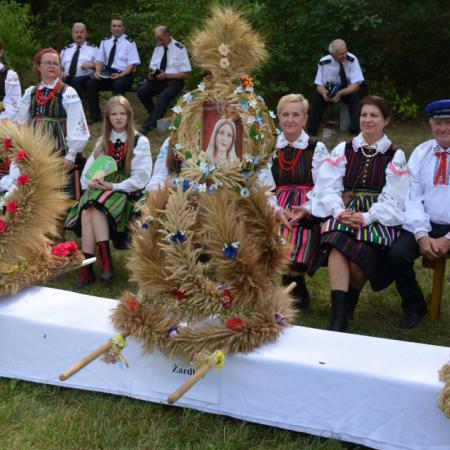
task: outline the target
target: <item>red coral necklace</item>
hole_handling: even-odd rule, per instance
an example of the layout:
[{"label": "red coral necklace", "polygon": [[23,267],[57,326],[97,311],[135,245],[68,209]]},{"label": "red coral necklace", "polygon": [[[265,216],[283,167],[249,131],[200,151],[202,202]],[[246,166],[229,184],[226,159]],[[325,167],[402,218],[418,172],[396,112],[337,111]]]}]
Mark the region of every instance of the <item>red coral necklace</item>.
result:
[{"label": "red coral necklace", "polygon": [[44,89],[46,88],[42,89],[36,88],[35,99],[37,104],[40,105],[46,105],[50,100],[54,98],[58,90],[61,86],[63,81],[59,80],[58,81],[54,88],[49,92],[48,96],[44,96]]},{"label": "red coral necklace", "polygon": [[113,157],[118,165],[124,160],[125,156],[126,156],[127,148],[126,144],[121,142],[117,141],[113,144],[110,140],[109,142],[108,149],[108,154]]},{"label": "red coral necklace", "polygon": [[302,149],[297,149],[297,151],[293,159],[291,160],[287,160],[284,156],[283,149],[278,149],[277,153],[279,168],[284,172],[288,172],[292,171],[297,164],[302,153]]}]

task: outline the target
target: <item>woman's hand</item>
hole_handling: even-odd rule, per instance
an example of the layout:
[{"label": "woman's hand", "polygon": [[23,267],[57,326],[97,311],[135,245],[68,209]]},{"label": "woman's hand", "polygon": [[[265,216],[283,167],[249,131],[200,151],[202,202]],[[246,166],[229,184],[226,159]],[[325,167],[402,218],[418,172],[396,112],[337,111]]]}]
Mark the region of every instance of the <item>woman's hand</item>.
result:
[{"label": "woman's hand", "polygon": [[89,188],[92,189],[98,189],[107,191],[111,191],[112,189],[112,183],[102,180],[92,180],[88,185]]},{"label": "woman's hand", "polygon": [[281,208],[280,208],[275,213],[278,220],[284,225],[288,228],[291,229],[290,221],[291,215],[289,212]]},{"label": "woman's hand", "polygon": [[359,229],[363,227],[364,225],[364,220],[362,214],[363,213],[355,212],[356,211],[346,209],[339,215],[338,220],[345,225],[350,227],[352,228]]},{"label": "woman's hand", "polygon": [[304,207],[300,206],[293,206],[291,209],[291,215],[289,221],[289,223],[291,227],[295,225],[295,224],[308,217],[309,213]]}]

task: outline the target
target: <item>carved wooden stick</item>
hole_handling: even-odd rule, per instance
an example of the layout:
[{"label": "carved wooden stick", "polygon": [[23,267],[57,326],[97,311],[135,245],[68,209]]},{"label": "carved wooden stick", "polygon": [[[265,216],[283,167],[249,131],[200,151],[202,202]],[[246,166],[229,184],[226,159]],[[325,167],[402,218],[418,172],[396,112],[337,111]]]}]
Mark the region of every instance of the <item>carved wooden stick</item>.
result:
[{"label": "carved wooden stick", "polygon": [[[68,369],[59,376],[59,381],[64,381],[76,373],[84,367],[105,353],[110,350],[113,344],[113,340],[111,338],[108,342],[102,345],[94,351]],[[128,333],[122,333],[123,340],[130,334]]]}]

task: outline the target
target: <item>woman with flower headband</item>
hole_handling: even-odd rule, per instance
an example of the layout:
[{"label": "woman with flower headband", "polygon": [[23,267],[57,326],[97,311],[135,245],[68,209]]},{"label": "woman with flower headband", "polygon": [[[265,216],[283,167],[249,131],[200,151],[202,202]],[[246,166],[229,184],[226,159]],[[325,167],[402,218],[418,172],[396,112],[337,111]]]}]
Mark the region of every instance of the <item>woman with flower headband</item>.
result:
[{"label": "woman with flower headband", "polygon": [[312,213],[319,217],[331,217],[322,224],[321,249],[317,264],[328,264],[332,305],[332,316],[329,329],[335,331],[347,331],[348,321],[352,317],[358,301],[360,292],[368,278],[374,291],[385,289],[393,280],[386,259],[386,252],[398,236],[399,230],[404,221],[405,201],[408,189],[408,174],[404,153],[387,138],[383,131],[391,120],[391,113],[385,99],[375,96],[368,96],[361,100],[359,107],[359,116],[361,133],[349,141],[340,143],[324,161],[319,169],[315,187],[312,193]]},{"label": "woman with flower headband", "polygon": [[[81,163],[81,154],[90,136],[81,100],[75,90],[61,81],[59,77],[61,69],[60,64],[60,58],[58,52],[52,48],[44,48],[34,57],[34,69],[41,80],[38,85],[29,87],[25,92],[21,100],[16,118],[18,123],[45,124],[51,134],[56,140],[56,150],[60,151],[64,157],[65,168],[69,171],[73,170],[76,163]],[[73,199],[77,188],[72,183],[67,187]]]},{"label": "woman with flower headband", "polygon": [[[79,202],[71,209],[65,222],[65,228],[74,230],[82,239],[82,249],[87,259],[92,257],[97,249],[101,260],[102,268],[101,280],[109,282],[112,278],[112,268],[109,244],[110,237],[117,249],[127,248],[127,226],[134,207],[134,203],[141,195],[142,191],[148,182],[152,171],[152,160],[150,150],[150,144],[147,138],[139,134],[135,129],[132,109],[130,104],[124,96],[114,96],[108,100],[104,108],[103,135],[98,139],[93,151],[86,163],[81,178],[81,185],[85,190]],[[104,178],[94,179],[88,182],[87,175],[96,158],[103,155],[108,155],[116,161],[118,171]],[[95,280],[92,266],[85,266],[81,270],[77,287],[84,287]]]},{"label": "woman with flower headband", "polygon": [[276,145],[276,153],[272,163],[272,172],[276,187],[276,194],[278,205],[283,209],[287,222],[282,224],[280,232],[284,239],[292,245],[292,262],[289,272],[283,278],[283,283],[288,284],[294,281],[297,283],[293,293],[296,298],[296,308],[307,308],[311,299],[304,278],[305,271],[312,275],[312,267],[318,251],[320,232],[319,223],[310,217],[311,205],[307,198],[307,194],[313,187],[317,171],[322,160],[329,155],[325,145],[311,138],[305,133],[304,128],[307,121],[308,101],[300,94],[290,94],[281,98],[277,107],[280,128],[282,132],[278,137]]}]

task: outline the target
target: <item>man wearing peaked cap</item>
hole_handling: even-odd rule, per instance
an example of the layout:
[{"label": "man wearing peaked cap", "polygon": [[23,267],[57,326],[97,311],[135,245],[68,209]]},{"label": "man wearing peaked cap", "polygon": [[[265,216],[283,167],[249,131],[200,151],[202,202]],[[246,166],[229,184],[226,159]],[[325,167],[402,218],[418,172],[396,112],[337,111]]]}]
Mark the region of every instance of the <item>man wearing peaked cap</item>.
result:
[{"label": "man wearing peaked cap", "polygon": [[394,244],[388,255],[389,262],[396,279],[396,285],[402,299],[402,305],[405,315],[399,325],[403,328],[414,328],[426,313],[427,309],[422,292],[417,282],[414,270],[414,260],[421,255],[433,260],[440,258],[448,257],[450,253],[450,99],[431,102],[426,106],[425,111],[430,117],[429,121],[433,138],[417,146],[411,156],[408,163],[408,169],[410,173],[410,189],[408,199],[406,203],[406,221],[403,226],[404,231],[400,237]]}]

